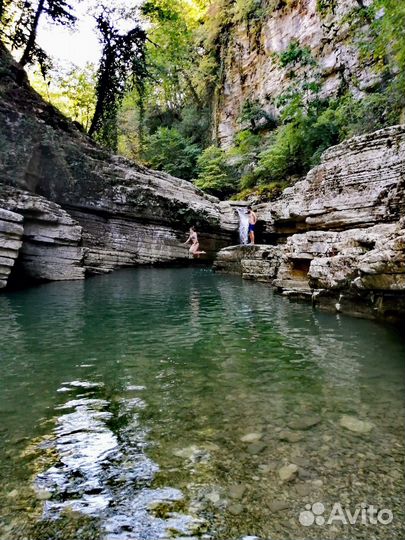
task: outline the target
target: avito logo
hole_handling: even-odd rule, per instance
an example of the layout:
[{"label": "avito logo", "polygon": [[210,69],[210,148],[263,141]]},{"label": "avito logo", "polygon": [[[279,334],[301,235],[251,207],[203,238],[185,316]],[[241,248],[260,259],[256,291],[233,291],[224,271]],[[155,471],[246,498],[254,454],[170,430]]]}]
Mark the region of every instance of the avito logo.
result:
[{"label": "avito logo", "polygon": [[352,512],[349,508],[344,508],[341,503],[335,503],[332,508],[328,516],[324,514],[326,510],[324,504],[320,502],[312,504],[307,504],[304,511],[300,512],[299,521],[302,525],[308,527],[315,524],[319,526],[328,525],[339,522],[345,525],[353,525],[359,523],[365,525],[389,525],[393,520],[393,514],[391,510],[387,509],[379,509],[374,506],[363,503],[359,504]]}]

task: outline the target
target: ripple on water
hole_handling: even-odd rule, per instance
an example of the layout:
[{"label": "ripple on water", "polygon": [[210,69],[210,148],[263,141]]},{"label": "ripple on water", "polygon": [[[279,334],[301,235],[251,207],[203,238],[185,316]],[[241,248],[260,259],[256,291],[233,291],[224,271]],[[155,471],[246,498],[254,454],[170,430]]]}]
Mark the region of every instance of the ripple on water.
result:
[{"label": "ripple on water", "polygon": [[[72,399],[56,407],[58,411],[73,410],[57,417],[52,445],[56,452],[57,460],[53,465],[35,477],[35,490],[44,501],[43,519],[57,519],[68,510],[81,513],[99,519],[106,540],[130,540],[160,538],[166,535],[169,529],[183,535],[188,535],[197,529],[202,522],[195,518],[176,511],[174,503],[180,503],[185,498],[180,490],[171,488],[153,489],[146,487],[160,468],[142,450],[146,446],[145,431],[140,425],[135,433],[136,418],[131,418],[131,444],[123,445],[108,425],[113,416],[108,410],[111,404],[105,399],[83,398]],[[120,414],[125,414],[144,407],[144,402],[140,398],[120,399]],[[62,384],[75,388],[95,389],[101,386],[83,381]],[[156,515],[153,509],[167,508],[165,519]]]}]

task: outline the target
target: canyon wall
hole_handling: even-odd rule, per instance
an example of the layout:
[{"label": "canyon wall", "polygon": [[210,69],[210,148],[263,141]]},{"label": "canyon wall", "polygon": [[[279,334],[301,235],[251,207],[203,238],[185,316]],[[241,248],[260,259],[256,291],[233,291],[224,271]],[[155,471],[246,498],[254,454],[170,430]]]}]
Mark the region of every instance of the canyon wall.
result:
[{"label": "canyon wall", "polygon": [[339,312],[369,317],[398,319],[405,317],[405,126],[397,126],[349,140],[326,151],[319,166],[311,170],[304,180],[285,190],[276,202],[258,205],[256,209],[261,227],[258,246],[236,246],[224,249],[219,253],[215,264],[218,271],[241,273],[244,278],[268,282],[286,296],[308,299],[316,306]]},{"label": "canyon wall", "polygon": [[[369,6],[373,0],[331,0],[323,3],[317,0],[269,1],[261,2],[265,6],[257,9],[252,18],[231,26],[227,31],[227,40],[220,53],[222,80],[216,102],[215,136],[224,148],[231,146],[235,133],[243,127],[238,121],[243,106],[247,101],[256,102],[271,116],[277,116],[276,102],[280,96],[288,94],[300,79],[307,85],[315,83],[319,88],[316,97],[323,98],[334,96],[347,90],[357,97],[363,96],[381,82],[381,74],[372,60],[362,55],[361,41],[373,39],[368,28],[370,24],[366,17],[361,21],[357,15],[360,8]],[[293,44],[296,49],[289,62],[286,56],[283,63],[280,58]],[[302,87],[302,94],[308,94]]]},{"label": "canyon wall", "polygon": [[98,146],[56,110],[40,98],[29,86],[25,74],[12,60],[4,48],[0,48],[0,287],[5,286],[10,275],[15,281],[36,280],[81,279],[87,274],[108,272],[120,267],[181,261],[187,262],[189,248],[181,244],[187,239],[188,226],[195,225],[200,232],[200,245],[211,259],[221,247],[229,244],[235,233],[237,221],[229,205],[205,194],[190,183],[159,172],[149,170],[125,159],[111,154]]}]

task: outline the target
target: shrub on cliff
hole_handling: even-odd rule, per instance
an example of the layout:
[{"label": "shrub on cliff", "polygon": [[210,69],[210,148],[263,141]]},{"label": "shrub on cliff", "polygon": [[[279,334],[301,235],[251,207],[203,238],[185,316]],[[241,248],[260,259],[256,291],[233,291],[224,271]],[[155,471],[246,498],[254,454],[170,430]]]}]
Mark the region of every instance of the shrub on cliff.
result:
[{"label": "shrub on cliff", "polygon": [[285,109],[281,118],[283,123],[268,138],[266,147],[259,155],[257,167],[241,179],[241,187],[246,188],[271,182],[286,182],[290,177],[303,175],[313,166],[317,164],[323,151],[330,146],[339,142],[340,138],[340,127],[336,114],[328,109],[326,104],[321,102],[314,102],[310,104],[305,104],[299,98],[294,100]]}]

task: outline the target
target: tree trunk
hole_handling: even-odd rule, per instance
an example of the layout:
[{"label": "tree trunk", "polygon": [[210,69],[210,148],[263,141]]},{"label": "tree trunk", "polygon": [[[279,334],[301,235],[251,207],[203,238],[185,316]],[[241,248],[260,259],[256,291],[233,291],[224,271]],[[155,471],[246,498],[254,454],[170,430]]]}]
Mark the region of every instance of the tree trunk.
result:
[{"label": "tree trunk", "polygon": [[19,63],[23,68],[30,61],[31,57],[35,44],[37,32],[38,24],[42,13],[44,8],[45,0],[39,0],[38,6],[33,20],[30,32],[25,49]]},{"label": "tree trunk", "polygon": [[106,93],[109,83],[110,72],[112,69],[115,53],[112,46],[109,44],[105,56],[105,62],[97,84],[97,99],[94,114],[87,134],[92,137],[97,132],[103,120],[106,103]]}]

